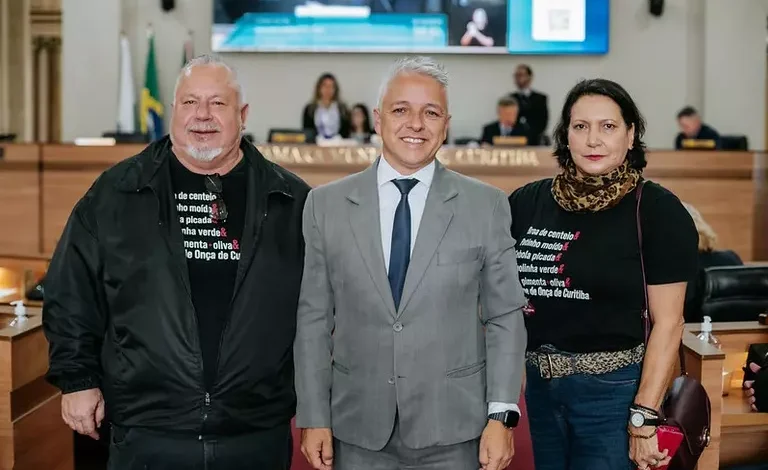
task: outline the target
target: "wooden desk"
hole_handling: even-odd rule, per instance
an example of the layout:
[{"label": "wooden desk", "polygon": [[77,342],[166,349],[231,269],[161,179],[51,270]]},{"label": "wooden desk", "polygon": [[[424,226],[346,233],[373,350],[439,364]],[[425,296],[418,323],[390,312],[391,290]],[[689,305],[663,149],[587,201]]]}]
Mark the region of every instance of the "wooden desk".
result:
[{"label": "wooden desk", "polygon": [[24,323],[14,324],[13,308],[0,305],[0,470],[74,470],[73,432],[66,426],[61,417],[61,396],[59,391],[45,381],[43,377],[48,367],[48,346],[42,330],[41,312],[39,308],[28,308],[29,317]]},{"label": "wooden desk", "polygon": [[[696,206],[718,234],[720,247],[734,249],[745,261],[768,260],[768,159],[764,153],[736,152],[649,151],[646,176],[670,189],[682,199]],[[50,256],[75,203],[87,190],[99,174],[112,165],[139,152],[143,145],[121,145],[109,147],[82,147],[71,145],[54,144],[40,146],[39,206],[40,222],[24,217],[23,241],[17,236],[0,237],[0,254],[17,254],[37,244],[36,254]],[[530,181],[555,175],[558,170],[550,149],[542,147],[514,148],[474,148],[449,146],[442,149],[437,157],[449,167],[498,187],[508,193]],[[264,145],[258,147],[266,157],[293,171],[314,187],[364,169],[379,155],[379,149],[371,146],[353,147],[320,147],[308,145]],[[18,220],[22,208],[10,214],[6,208],[0,210],[0,217],[6,220],[13,215]],[[0,165],[0,177],[6,171]]]},{"label": "wooden desk", "polygon": [[[764,462],[768,453],[768,413],[759,413],[751,411],[741,386],[743,375],[741,368],[745,362],[749,344],[768,342],[768,326],[762,325],[756,322],[730,322],[713,324],[713,333],[721,342],[721,349],[703,343],[695,337],[700,331],[700,324],[687,324],[683,341],[686,351],[686,365],[690,376],[699,380],[707,391],[712,405],[711,442],[699,461],[698,470],[714,470],[724,466]],[[724,385],[723,370],[733,372],[732,380]],[[727,396],[723,396],[724,387],[729,387]]]}]

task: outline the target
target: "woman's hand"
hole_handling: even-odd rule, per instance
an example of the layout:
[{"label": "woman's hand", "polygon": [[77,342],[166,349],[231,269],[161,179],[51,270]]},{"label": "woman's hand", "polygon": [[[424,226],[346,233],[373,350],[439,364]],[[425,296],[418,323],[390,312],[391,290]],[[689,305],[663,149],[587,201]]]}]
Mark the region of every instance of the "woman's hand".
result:
[{"label": "woman's hand", "polygon": [[[655,433],[657,428],[652,427],[634,428],[630,426],[629,449],[629,457],[639,470],[653,469],[664,465],[668,465],[671,459],[668,455],[668,450],[660,451],[658,445],[658,439]],[[633,436],[653,436],[647,438]]]}]

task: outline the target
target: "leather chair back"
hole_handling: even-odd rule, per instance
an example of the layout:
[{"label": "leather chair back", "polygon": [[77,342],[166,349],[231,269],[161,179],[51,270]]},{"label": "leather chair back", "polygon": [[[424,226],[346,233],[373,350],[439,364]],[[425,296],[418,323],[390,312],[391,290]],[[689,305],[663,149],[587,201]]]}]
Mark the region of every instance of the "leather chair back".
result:
[{"label": "leather chair back", "polygon": [[756,321],[760,313],[768,311],[768,264],[762,265],[727,266],[712,267],[704,270],[702,282],[703,290],[701,300],[701,316],[710,316],[713,322],[742,321]]}]

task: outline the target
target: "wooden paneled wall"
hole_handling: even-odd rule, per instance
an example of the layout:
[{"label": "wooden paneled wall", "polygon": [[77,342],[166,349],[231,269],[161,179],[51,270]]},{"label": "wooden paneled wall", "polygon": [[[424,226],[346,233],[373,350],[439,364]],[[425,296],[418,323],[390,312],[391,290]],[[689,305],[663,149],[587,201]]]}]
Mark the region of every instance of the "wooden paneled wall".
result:
[{"label": "wooden paneled wall", "polygon": [[[0,254],[51,255],[72,208],[102,171],[116,163],[139,152],[144,146],[83,147],[62,145],[10,145],[4,147],[5,157],[0,160],[0,220],[15,224],[0,230]],[[731,152],[654,151],[649,153],[646,177],[661,184],[698,209],[718,234],[720,248],[734,249],[745,261],[768,260],[768,158],[765,153]],[[508,193],[529,182],[556,174],[558,169],[549,149],[537,148],[514,149],[445,147],[438,157],[449,167],[498,187]],[[265,156],[296,173],[314,187],[363,169],[376,158],[378,151],[375,147],[326,148],[311,146],[288,146],[267,145],[258,147]]]}]

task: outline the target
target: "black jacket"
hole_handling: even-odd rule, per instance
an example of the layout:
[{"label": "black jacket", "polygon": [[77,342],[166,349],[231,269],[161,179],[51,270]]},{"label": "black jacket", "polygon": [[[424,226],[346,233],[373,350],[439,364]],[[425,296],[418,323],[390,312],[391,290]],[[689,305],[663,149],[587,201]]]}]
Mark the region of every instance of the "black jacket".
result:
[{"label": "black jacket", "polygon": [[530,146],[542,145],[542,137],[544,134],[549,120],[548,99],[547,95],[533,90],[528,96],[519,91],[511,94],[518,102],[520,107],[518,121],[526,124],[529,128],[528,142]]},{"label": "black jacket", "polygon": [[240,259],[229,316],[222,335],[217,378],[212,390],[205,390],[195,310],[192,304],[183,241],[172,194],[169,159],[173,157],[168,136],[103,173],[73,209],[47,271],[43,325],[49,344],[50,367],[46,379],[65,393],[99,387],[104,395],[109,420],[116,424],[212,435],[232,434],[287,424],[295,413],[292,349],[304,256],[301,216],[309,188],[302,180],[264,158],[253,145],[243,139],[241,145],[248,168],[246,212]]}]

